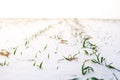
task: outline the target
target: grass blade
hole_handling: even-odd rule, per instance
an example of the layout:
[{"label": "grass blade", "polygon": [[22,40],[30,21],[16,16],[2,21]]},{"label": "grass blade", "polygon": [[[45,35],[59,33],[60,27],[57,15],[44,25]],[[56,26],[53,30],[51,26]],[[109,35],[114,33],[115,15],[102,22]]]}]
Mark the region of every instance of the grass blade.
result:
[{"label": "grass blade", "polygon": [[43,50],[46,50],[48,45],[46,44]]},{"label": "grass blade", "polygon": [[43,61],[42,61],[39,66],[40,69],[44,68],[42,67],[43,65]]}]

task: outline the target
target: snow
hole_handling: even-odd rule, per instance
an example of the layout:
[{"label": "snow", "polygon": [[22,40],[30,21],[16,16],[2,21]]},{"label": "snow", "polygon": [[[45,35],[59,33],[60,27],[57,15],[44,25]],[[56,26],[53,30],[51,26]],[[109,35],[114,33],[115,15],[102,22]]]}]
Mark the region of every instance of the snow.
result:
[{"label": "snow", "polygon": [[[120,62],[119,58],[120,48],[119,42],[120,44],[120,38],[119,34],[120,30],[120,21],[115,21],[113,20],[109,21],[99,20],[77,19],[48,19],[43,20],[39,19],[39,20],[27,23],[19,22],[15,24],[13,22],[17,20],[13,20],[12,22],[9,21],[3,24],[7,24],[5,25],[1,24],[0,33],[0,49],[4,49],[10,52],[12,54],[7,58],[3,56],[0,56],[0,63],[3,63],[6,59],[6,63],[8,63],[8,65],[0,66],[0,79],[3,80],[39,80],[71,80],[75,78],[77,79],[75,80],[85,80],[88,78],[92,77],[96,77],[100,79],[111,80],[116,80],[114,74],[113,76],[113,72],[117,77],[119,80],[120,78],[120,72],[114,69],[110,69],[103,65],[99,64],[95,64],[91,62],[88,62],[85,64],[91,66],[94,70],[94,72],[89,73],[85,75],[82,75],[81,68],[83,63],[86,59],[90,59],[95,57],[85,55],[83,50],[86,50],[91,51],[91,50],[82,48],[81,41],[82,39],[77,34],[76,38],[74,35],[79,33],[84,32],[83,36],[82,37],[87,35],[91,37],[90,42],[97,45],[98,47],[98,51],[102,57],[103,56],[106,60],[107,63],[114,63],[112,64],[115,68],[120,69]],[[76,55],[74,59],[70,61],[65,59],[65,57],[68,57]],[[61,44],[61,40],[66,40],[66,42]],[[17,49],[15,55],[14,52],[14,48],[16,48]],[[40,65],[43,61],[42,67],[40,67]],[[30,42],[25,45],[26,41]],[[38,35],[36,36],[36,38],[34,34]]]}]

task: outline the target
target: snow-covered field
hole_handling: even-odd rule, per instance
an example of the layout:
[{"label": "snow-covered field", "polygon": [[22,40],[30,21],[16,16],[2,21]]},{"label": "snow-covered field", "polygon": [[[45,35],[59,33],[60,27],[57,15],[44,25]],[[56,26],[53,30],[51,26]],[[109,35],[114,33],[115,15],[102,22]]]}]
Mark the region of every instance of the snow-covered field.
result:
[{"label": "snow-covered field", "polygon": [[0,50],[8,51],[10,52],[10,56],[8,57],[0,55],[0,80],[119,80],[120,78],[120,44],[119,46],[120,40],[120,34],[119,36],[120,28],[120,20],[103,20],[83,19],[0,19]]}]

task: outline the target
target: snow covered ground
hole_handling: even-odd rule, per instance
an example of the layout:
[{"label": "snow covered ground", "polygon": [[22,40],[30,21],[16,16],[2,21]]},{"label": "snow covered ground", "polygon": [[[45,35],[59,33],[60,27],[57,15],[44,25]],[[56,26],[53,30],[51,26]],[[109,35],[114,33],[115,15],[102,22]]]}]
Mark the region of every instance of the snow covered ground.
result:
[{"label": "snow covered ground", "polygon": [[120,38],[119,34],[120,30],[120,21],[118,20],[107,20],[73,19],[35,19],[37,20],[31,19],[10,19],[2,20],[1,18],[0,23],[0,47],[1,51],[3,49],[8,51],[11,53],[9,57],[8,58],[4,56],[0,56],[0,79],[3,80],[57,80],[109,80],[119,80],[120,78],[120,59],[119,61],[120,55],[120,47],[119,42],[120,44]]}]

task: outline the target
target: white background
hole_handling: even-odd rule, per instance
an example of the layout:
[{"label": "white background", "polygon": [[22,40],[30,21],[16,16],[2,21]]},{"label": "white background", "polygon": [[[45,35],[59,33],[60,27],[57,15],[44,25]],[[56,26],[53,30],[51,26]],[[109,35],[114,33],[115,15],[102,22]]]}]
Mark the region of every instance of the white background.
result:
[{"label": "white background", "polygon": [[120,19],[120,0],[0,0],[0,18],[95,18],[116,19]]}]

